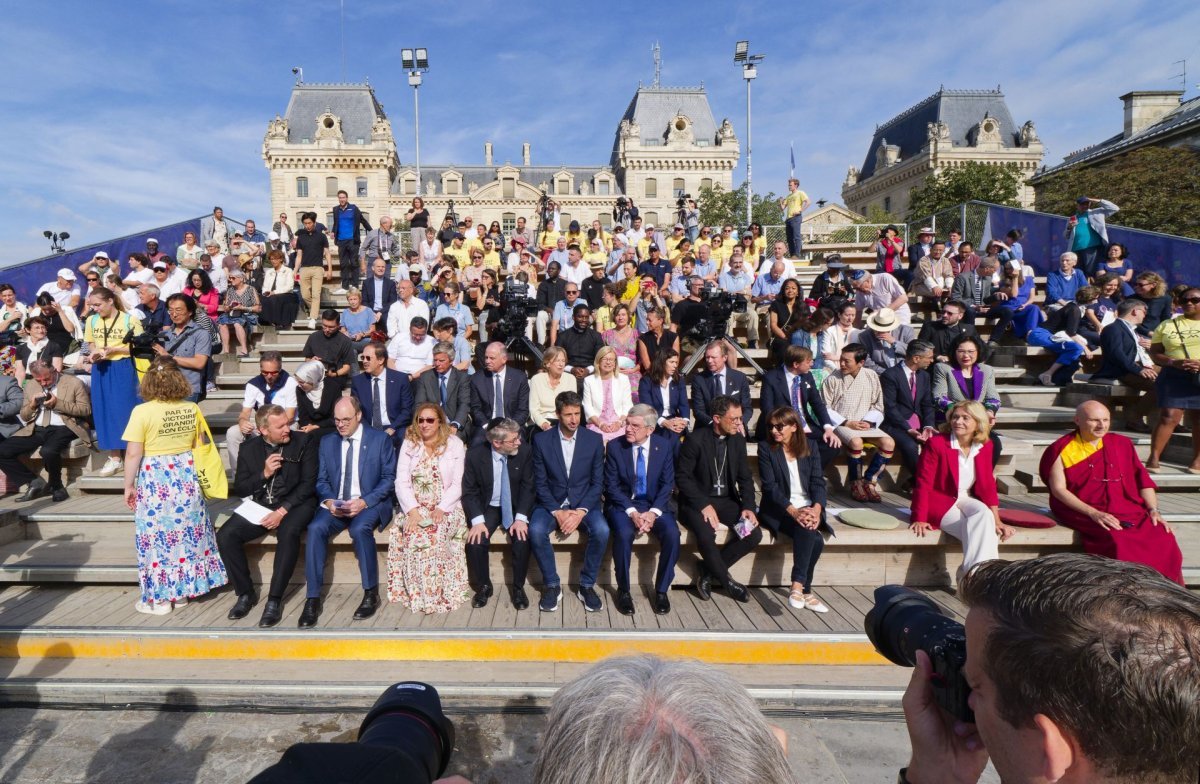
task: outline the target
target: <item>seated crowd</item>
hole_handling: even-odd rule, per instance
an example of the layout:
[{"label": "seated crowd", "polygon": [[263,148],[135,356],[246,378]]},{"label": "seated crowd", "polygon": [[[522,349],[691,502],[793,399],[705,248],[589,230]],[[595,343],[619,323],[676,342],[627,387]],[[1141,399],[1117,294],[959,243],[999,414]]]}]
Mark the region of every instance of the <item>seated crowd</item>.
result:
[{"label": "seated crowd", "polygon": [[[716,588],[742,603],[751,597],[730,570],[768,535],[792,539],[792,606],[827,612],[813,590],[814,570],[826,539],[830,465],[845,451],[847,491],[858,504],[882,501],[881,475],[896,456],[907,471],[914,536],[941,529],[963,542],[964,572],[991,558],[1014,531],[1001,520],[994,473],[1003,445],[995,430],[1001,401],[988,358],[999,341],[1018,339],[1055,355],[1041,383],[1066,385],[1090,352],[1103,351],[1098,378],[1154,387],[1160,412],[1146,466],[1097,402],[1079,407],[1075,429],[1045,451],[1041,470],[1057,521],[1080,531],[1087,551],[1150,564],[1179,583],[1180,551],[1158,511],[1151,473],[1186,411],[1197,437],[1191,472],[1200,472],[1200,288],[1183,286],[1171,297],[1156,273],[1135,274],[1119,245],[1102,261],[1095,252],[1064,254],[1041,303],[1015,231],[977,255],[967,241],[941,242],[925,229],[909,248],[882,236],[877,273],[851,268],[835,253],[804,296],[786,245],[725,227],[690,238],[679,223],[666,235],[633,216],[628,227],[557,230],[552,220],[535,239],[522,218],[508,238],[498,225],[423,227],[415,249],[405,251],[386,217],[361,246],[337,238],[347,308],[321,309],[322,286],[332,277],[331,239],[309,212],[296,232],[216,229],[210,220],[169,257],[153,243],[128,258],[128,275],[102,252],[79,268],[88,286],[80,291],[75,271],[64,267],[27,310],[10,286],[1,285],[0,468],[22,500],[67,498],[61,459],[76,439],[107,454],[100,476],[124,475],[127,502],[135,509],[143,589],[139,610],[161,613],[230,580],[239,598],[229,617],[243,619],[259,599],[243,548],[272,530],[279,538],[261,626],[280,622],[284,591],[303,550],[307,591],[300,627],[318,623],[329,540],[346,530],[354,546],[364,594],[354,618],[370,618],[382,603],[374,531],[390,527],[385,582],[387,599],[424,614],[486,604],[494,591],[490,543],[500,528],[513,565],[507,585],[514,606],[524,610],[530,556],[542,577],[541,611],[556,611],[564,593],[551,542],[580,532],[585,545],[576,596],[588,612],[600,610],[599,569],[611,539],[618,611],[634,614],[631,547],[645,533],[659,544],[651,608],[667,614],[683,528],[700,553],[694,589],[703,600]],[[171,457],[192,449],[180,422],[203,423],[198,406],[227,367],[247,356],[257,326],[292,327],[304,305],[310,330],[293,373],[279,351],[263,351],[225,441],[233,474],[232,494],[250,500],[215,532],[195,483],[168,478]],[[735,327],[775,365],[762,378],[756,427],[750,379],[734,366]],[[696,330],[712,317],[704,290],[709,285],[747,300],[717,335]],[[531,378],[512,362],[508,345],[522,339],[541,348],[541,371]],[[166,508],[186,537],[154,534]],[[978,317],[996,321],[986,342],[973,326]],[[22,462],[38,449],[45,479]],[[749,457],[748,441],[757,441],[758,489]],[[689,380],[681,372],[689,357],[703,365]]]}]

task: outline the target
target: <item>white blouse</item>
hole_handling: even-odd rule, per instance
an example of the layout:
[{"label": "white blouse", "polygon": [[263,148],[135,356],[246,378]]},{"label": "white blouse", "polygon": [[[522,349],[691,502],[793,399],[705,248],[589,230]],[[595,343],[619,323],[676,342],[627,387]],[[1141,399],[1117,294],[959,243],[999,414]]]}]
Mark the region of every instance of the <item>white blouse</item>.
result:
[{"label": "white blouse", "polygon": [[982,448],[982,444],[972,444],[965,456],[956,442],[954,446],[958,461],[959,474],[958,485],[958,499],[962,500],[972,497],[971,493],[976,480],[975,459]]},{"label": "white blouse", "polygon": [[799,472],[798,463],[798,459],[787,459],[787,463],[789,474],[790,494],[789,503],[796,508],[804,508],[810,506],[811,502],[804,491]]}]

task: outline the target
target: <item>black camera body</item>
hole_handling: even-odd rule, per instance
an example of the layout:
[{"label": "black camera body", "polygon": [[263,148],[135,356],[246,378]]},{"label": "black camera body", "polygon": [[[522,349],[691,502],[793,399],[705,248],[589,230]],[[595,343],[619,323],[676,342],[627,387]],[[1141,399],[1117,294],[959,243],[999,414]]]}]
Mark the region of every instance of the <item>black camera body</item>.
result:
[{"label": "black camera body", "polygon": [[536,299],[532,296],[529,284],[522,281],[513,280],[507,284],[500,298],[499,318],[489,325],[489,329],[494,331],[499,339],[505,340],[524,335],[529,318],[537,313],[538,308]]},{"label": "black camera body", "polygon": [[901,666],[912,667],[916,665],[916,650],[924,650],[930,658],[933,670],[932,685],[936,702],[953,717],[968,723],[974,723],[974,715],[968,703],[970,692],[963,670],[966,662],[966,639],[964,626],[948,616],[933,600],[914,590],[899,585],[887,585],[875,589],[875,605],[868,613],[864,623],[866,634],[878,652],[890,661]]},{"label": "black camera body", "polygon": [[130,347],[130,355],[135,358],[144,359],[154,359],[155,353],[153,349],[154,345],[166,345],[168,338],[163,332],[163,326],[153,322],[145,325],[143,333],[137,334],[128,331],[122,341]]},{"label": "black camera body", "polygon": [[707,281],[700,293],[701,302],[706,311],[704,316],[697,321],[689,332],[702,341],[722,338],[726,335],[728,323],[733,314],[747,312],[749,304],[747,299],[744,295],[732,293],[719,288],[711,281]]}]

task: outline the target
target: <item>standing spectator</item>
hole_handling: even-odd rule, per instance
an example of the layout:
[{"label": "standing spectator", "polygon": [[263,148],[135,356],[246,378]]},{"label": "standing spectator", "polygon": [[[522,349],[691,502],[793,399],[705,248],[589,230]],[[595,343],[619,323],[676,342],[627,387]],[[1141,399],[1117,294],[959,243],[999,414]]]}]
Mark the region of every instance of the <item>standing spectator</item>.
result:
[{"label": "standing spectator", "polygon": [[[848,484],[852,497],[858,502],[869,501],[877,503],[881,500],[876,481],[893,455],[895,447],[893,439],[879,427],[884,419],[882,389],[877,373],[864,366],[868,350],[860,343],[846,344],[841,354],[839,370],[829,375],[821,389],[822,396],[835,427],[835,434],[848,450]],[[876,445],[877,451],[866,471],[862,471],[864,443],[869,441]]]},{"label": "standing spectator", "polygon": [[[395,265],[399,265],[402,260],[400,245],[392,231],[393,222],[391,216],[384,216],[380,218],[378,228],[367,232],[366,241],[363,247],[363,262],[361,268],[361,277],[365,277],[368,271],[373,269],[376,261],[383,261],[385,272],[390,270]],[[415,242],[412,247],[416,250],[417,246]]]},{"label": "standing spectator", "polygon": [[[141,334],[143,330],[140,321],[121,310],[115,295],[107,288],[98,288],[89,297],[88,303],[94,314],[87,319],[84,334],[84,349],[88,357],[87,364],[91,370],[91,396],[98,448],[111,454],[97,474],[103,477],[114,476],[122,470],[121,451],[126,447],[121,435],[137,402],[138,378],[125,336]],[[188,396],[186,392],[177,397],[181,400]],[[178,378],[186,385],[186,381],[179,373]],[[178,374],[178,370],[172,366],[172,374]]]},{"label": "standing spectator", "polygon": [[409,223],[410,229],[410,247],[416,250],[426,234],[426,229],[430,228],[430,215],[421,197],[417,196],[412,199],[411,206],[405,215],[405,221]]},{"label": "standing spectator", "polygon": [[633,405],[631,388],[628,379],[618,371],[616,352],[610,347],[604,346],[596,353],[594,362],[595,372],[583,379],[583,406],[589,429],[601,435],[606,444],[624,431],[625,415]]},{"label": "standing spectator", "polygon": [[1046,307],[1048,311],[1056,310],[1074,302],[1077,291],[1087,285],[1087,276],[1080,270],[1076,268],[1077,256],[1074,252],[1068,251],[1060,255],[1059,268],[1048,271],[1046,285]]},{"label": "standing spectator", "polygon": [[301,215],[302,227],[296,234],[295,272],[300,282],[301,296],[308,308],[309,315],[308,329],[316,329],[316,320],[321,306],[322,280],[332,280],[332,265],[328,237],[317,226],[315,212],[306,212]]},{"label": "standing spectator", "polygon": [[262,307],[258,292],[247,283],[245,273],[240,269],[235,269],[230,272],[230,285],[226,292],[223,304],[224,313],[218,318],[223,353],[227,354],[231,353],[231,330],[237,341],[238,349],[238,359],[250,357],[248,342],[249,335],[258,323],[258,314]]},{"label": "standing spectator", "polygon": [[411,423],[413,408],[413,396],[409,381],[404,373],[387,368],[387,346],[381,342],[369,342],[362,350],[362,372],[353,377],[351,384],[351,394],[359,400],[364,413],[364,418],[372,428],[385,432],[398,447]]},{"label": "standing spectator", "polygon": [[906,346],[915,339],[910,326],[900,324],[894,312],[888,308],[881,308],[866,318],[865,329],[859,334],[859,341],[868,351],[866,366],[877,373],[882,373],[886,370],[903,363],[906,353]]},{"label": "standing spectator", "polygon": [[453,612],[469,597],[469,592],[463,534],[467,527],[462,502],[465,449],[460,439],[452,437],[445,413],[436,403],[419,404],[399,450],[395,486],[401,516],[391,528],[387,556],[387,594],[389,602],[398,602],[411,612],[427,614]]},{"label": "standing spectator", "polygon": [[862,270],[854,270],[849,277],[860,319],[865,319],[867,315],[883,308],[889,308],[894,311],[900,324],[908,325],[911,320],[911,312],[908,302],[908,297],[900,283],[892,276],[886,273],[869,274]]},{"label": "standing spectator", "polygon": [[935,435],[935,412],[931,379],[927,370],[934,361],[934,350],[932,344],[915,339],[907,344],[903,362],[882,371],[880,378],[883,399],[884,419],[880,428],[894,439],[902,463],[912,477],[917,476],[919,448]]},{"label": "standing spectator", "polygon": [[78,307],[81,300],[81,290],[77,282],[76,272],[65,267],[58,270],[56,280],[42,285],[37,291],[37,296],[46,293],[51,295],[57,305],[63,310],[74,310]]},{"label": "standing spectator", "polygon": [[999,502],[990,453],[992,446],[988,439],[989,424],[987,413],[979,403],[961,400],[949,409],[947,432],[930,437],[922,451],[913,494],[910,530],[919,538],[939,529],[961,541],[963,548],[963,561],[956,572],[959,581],[980,563],[999,558],[998,544],[1014,536],[1014,530],[1000,521]]},{"label": "standing spectator", "polygon": [[272,231],[276,233],[279,239],[285,248],[292,248],[294,237],[294,230],[288,222],[288,218],[287,214],[281,212],[277,221],[272,224]]},{"label": "standing spectator", "polygon": [[1123,296],[1129,297],[1135,292],[1129,282],[1133,279],[1135,271],[1128,259],[1128,250],[1122,243],[1113,243],[1108,246],[1105,263],[1097,267],[1097,275],[1102,272],[1111,275],[1117,276],[1121,282],[1121,292]]},{"label": "standing spectator", "polygon": [[291,431],[291,414],[278,404],[266,404],[255,413],[255,420],[260,436],[248,440],[238,457],[231,489],[233,495],[249,499],[271,511],[256,521],[235,513],[222,525],[217,535],[218,549],[238,598],[227,617],[231,620],[243,619],[258,602],[245,552],[246,545],[274,531],[276,540],[268,598],[258,626],[273,627],[282,619],[282,602],[301,551],[301,538],[317,509],[316,484],[318,469],[317,440],[304,433]]},{"label": "standing spectator", "polygon": [[396,453],[391,440],[381,432],[364,425],[360,405],[354,397],[339,399],[334,408],[334,421],[337,432],[323,436],[319,446],[319,472],[316,486],[319,507],[307,530],[305,567],[306,577],[306,600],[298,622],[300,629],[315,626],[322,611],[321,595],[329,539],[348,529],[359,568],[363,597],[353,616],[354,620],[364,620],[373,616],[379,607],[378,566],[375,532],[391,522],[396,475]]},{"label": "standing spectator", "polygon": [[64,356],[61,348],[48,338],[49,320],[42,316],[31,316],[25,322],[26,336],[16,348],[16,358],[14,364],[14,377],[19,385],[24,385],[32,363],[39,360],[47,364],[57,372],[62,373]]},{"label": "standing spectator", "polygon": [[210,241],[215,242],[221,253],[229,253],[229,243],[234,234],[232,224],[224,218],[222,207],[216,206],[213,210],[212,214],[201,219],[200,238],[207,248]]},{"label": "standing spectator", "polygon": [[285,253],[281,250],[270,250],[267,255],[268,267],[263,273],[260,321],[264,324],[289,329],[294,325],[297,317],[299,304],[294,294],[295,276],[292,269],[285,265]]},{"label": "standing spectator", "polygon": [[128,445],[128,459],[124,467],[124,499],[134,513],[141,594],[134,608],[139,612],[162,616],[228,582],[191,452],[201,431],[202,414],[196,404],[185,400],[191,387],[170,358],[158,357],[152,362],[138,393],[143,402],[131,410],[122,438]]},{"label": "standing spectator", "polygon": [[[30,501],[49,493],[56,504],[69,497],[62,480],[62,457],[76,437],[90,447],[93,439],[87,422],[92,413],[91,401],[85,385],[73,375],[61,375],[61,371],[43,360],[33,360],[27,367],[32,383],[26,384],[23,393],[6,378],[0,414],[10,416],[6,410],[11,407],[10,397],[14,387],[19,400],[18,411],[13,413],[24,425],[7,433],[0,443],[0,467],[10,484],[25,491],[16,500],[20,502]],[[20,458],[29,456],[38,449],[47,479],[34,474]]]},{"label": "standing spectator", "polygon": [[332,214],[333,232],[338,251],[341,274],[341,286],[332,293],[336,295],[344,295],[348,289],[357,285],[359,266],[360,237],[359,232],[360,227],[367,232],[371,232],[371,226],[365,216],[357,206],[348,202],[348,193],[340,189],[337,193],[338,204],[333,207]]},{"label": "standing spectator", "polygon": [[534,427],[539,431],[549,430],[557,425],[557,413],[556,402],[558,395],[564,392],[578,393],[579,381],[574,375],[566,372],[567,362],[567,351],[559,346],[550,346],[543,352],[541,366],[543,371],[535,375],[529,380],[529,398],[530,416]]},{"label": "standing spectator", "polygon": [[170,357],[192,389],[192,394],[186,397],[189,402],[198,403],[206,389],[205,377],[211,355],[212,341],[210,333],[193,320],[197,307],[195,300],[184,294],[173,294],[166,302],[171,325],[162,332],[162,342],[155,342],[152,346],[154,354],[161,358]]},{"label": "standing spectator", "polygon": [[1162,368],[1156,379],[1156,391],[1160,415],[1153,434],[1150,457],[1146,464],[1147,469],[1158,471],[1160,459],[1174,431],[1183,421],[1186,412],[1193,435],[1193,458],[1187,472],[1200,475],[1200,287],[1192,286],[1182,293],[1183,313],[1178,318],[1165,320],[1156,327],[1151,339],[1150,354],[1155,363]]},{"label": "standing spectator", "polygon": [[787,185],[790,194],[778,201],[783,211],[786,232],[788,253],[791,258],[798,258],[802,251],[802,213],[811,204],[808,195],[803,191],[799,189],[799,182],[797,178],[789,178]]},{"label": "standing spectator", "polygon": [[344,390],[349,383],[349,378],[357,366],[356,353],[350,339],[340,331],[340,317],[336,310],[328,309],[321,314],[321,328],[309,335],[301,351],[307,361],[318,360],[324,365],[328,382],[338,391]]},{"label": "standing spectator", "polygon": [[613,323],[611,328],[603,331],[601,335],[604,344],[613,348],[616,353],[620,372],[627,377],[637,400],[636,392],[639,388],[641,376],[641,368],[639,362],[639,348],[641,344],[636,330],[632,327],[630,313],[628,307],[622,304],[614,304],[611,310]]},{"label": "standing spectator", "polygon": [[827,613],[830,609],[812,592],[815,568],[824,546],[824,536],[833,532],[825,518],[826,486],[820,458],[813,450],[802,426],[802,419],[794,408],[785,406],[774,409],[767,415],[772,445],[759,453],[758,468],[762,482],[761,524],[774,534],[785,533],[792,539],[793,559],[789,605],[797,609],[807,609],[817,613]]},{"label": "standing spectator", "polygon": [[[1089,278],[1094,276],[1101,261],[1101,256],[1108,243],[1106,219],[1118,211],[1119,207],[1111,201],[1080,196],[1077,200],[1076,211],[1068,220],[1064,234],[1070,250],[1077,254],[1080,267]],[[1094,203],[1099,206],[1091,207]]]},{"label": "standing spectator", "polygon": [[877,258],[876,273],[887,273],[896,278],[902,286],[907,285],[911,276],[902,266],[905,247],[897,226],[889,225],[880,232],[879,238],[875,245],[875,250]]}]

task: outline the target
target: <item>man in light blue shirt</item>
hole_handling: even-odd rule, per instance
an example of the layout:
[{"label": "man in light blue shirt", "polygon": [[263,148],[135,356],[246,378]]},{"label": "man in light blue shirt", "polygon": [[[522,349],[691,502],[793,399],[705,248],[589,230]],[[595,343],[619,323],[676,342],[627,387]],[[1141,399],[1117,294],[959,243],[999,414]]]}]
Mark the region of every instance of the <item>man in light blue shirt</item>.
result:
[{"label": "man in light blue shirt", "polygon": [[[729,266],[719,277],[718,286],[729,293],[745,296],[748,300],[752,297],[753,275],[745,269],[744,259],[738,255],[730,258]],[[733,339],[733,330],[739,323],[745,327],[748,346],[752,349],[757,348],[758,330],[758,312],[749,306],[745,312],[732,314],[728,323],[727,336]]]},{"label": "man in light blue shirt", "polygon": [[711,258],[711,248],[707,245],[700,245],[697,251],[694,274],[707,281],[716,281],[718,277],[717,262]]},{"label": "man in light blue shirt", "polygon": [[567,283],[565,290],[565,299],[558,301],[555,305],[551,322],[550,345],[555,345],[558,333],[572,328],[574,321],[574,307],[580,303],[580,286],[574,283]]},{"label": "man in light blue shirt", "polygon": [[570,257],[568,253],[566,237],[560,236],[557,241],[556,248],[550,252],[546,263],[556,262],[560,265],[560,269],[565,269],[570,261]]},{"label": "man in light blue shirt", "polygon": [[695,272],[696,266],[694,260],[686,256],[681,265],[682,270],[682,274],[673,275],[668,288],[668,298],[673,305],[689,296],[689,282],[691,277],[697,273]]}]

